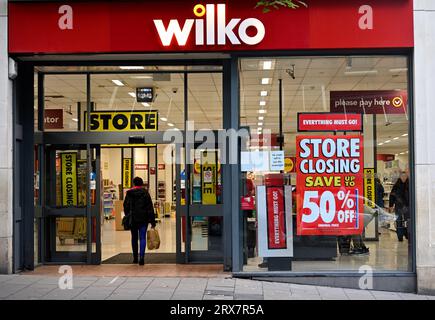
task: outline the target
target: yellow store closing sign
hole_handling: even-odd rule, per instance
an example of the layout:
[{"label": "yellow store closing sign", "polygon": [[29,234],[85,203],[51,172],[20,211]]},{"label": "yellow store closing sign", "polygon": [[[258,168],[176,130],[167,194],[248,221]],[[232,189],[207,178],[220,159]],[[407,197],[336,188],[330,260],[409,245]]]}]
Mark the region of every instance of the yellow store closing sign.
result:
[{"label": "yellow store closing sign", "polygon": [[90,131],[102,132],[137,131],[158,131],[158,111],[119,111],[115,112],[105,111],[95,111],[90,113]]},{"label": "yellow store closing sign", "polygon": [[203,151],[201,154],[201,180],[202,204],[207,205],[212,205],[217,203],[216,185],[217,179],[217,152]]},{"label": "yellow store closing sign", "polygon": [[132,172],[132,159],[130,158],[124,158],[123,161],[123,188],[131,188],[132,184],[131,178]]},{"label": "yellow store closing sign", "polygon": [[77,204],[77,153],[61,153],[61,161],[62,195],[62,206],[76,206]]},{"label": "yellow store closing sign", "polygon": [[371,208],[375,208],[375,180],[374,182],[375,176],[375,172],[374,168],[365,168],[364,171],[364,198],[365,196],[364,203]]}]

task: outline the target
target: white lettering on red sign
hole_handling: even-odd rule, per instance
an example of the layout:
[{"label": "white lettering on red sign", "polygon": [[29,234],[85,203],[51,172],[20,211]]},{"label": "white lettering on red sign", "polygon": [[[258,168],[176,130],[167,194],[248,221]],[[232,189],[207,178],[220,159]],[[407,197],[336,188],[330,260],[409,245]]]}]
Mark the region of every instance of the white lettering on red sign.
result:
[{"label": "white lettering on red sign", "polygon": [[[243,43],[249,45],[257,45],[265,38],[265,28],[263,23],[259,20],[255,18],[247,18],[242,21],[241,18],[233,18],[227,22],[226,13],[226,4],[207,4],[206,6],[199,4],[194,7],[193,11],[197,18],[202,18],[205,14],[205,20],[203,19],[186,19],[181,27],[179,20],[171,19],[167,27],[165,27],[163,20],[157,19],[153,20],[163,46],[170,46],[174,38],[175,38],[179,46],[185,46],[192,32],[194,25],[195,41],[195,45],[226,45],[228,39],[232,45],[239,45]],[[247,33],[249,28],[254,28],[256,32],[254,35]],[[215,28],[217,32],[217,40],[215,36]],[[215,12],[217,12],[217,19],[215,19]]]},{"label": "white lettering on red sign", "polygon": [[274,241],[276,245],[280,245],[280,227],[279,212],[278,193],[277,191],[273,191],[273,209],[274,221],[273,219],[274,225]]},{"label": "white lettering on red sign", "polygon": [[364,5],[359,8],[359,13],[362,15],[359,20],[359,28],[362,30],[373,30],[374,26],[373,25],[373,19],[374,21],[373,14],[373,8],[369,5]]},{"label": "white lettering on red sign", "polygon": [[58,23],[58,27],[62,30],[72,30],[73,28],[73,10],[71,6],[69,5],[63,5],[59,7],[58,13],[63,15],[59,18]]}]

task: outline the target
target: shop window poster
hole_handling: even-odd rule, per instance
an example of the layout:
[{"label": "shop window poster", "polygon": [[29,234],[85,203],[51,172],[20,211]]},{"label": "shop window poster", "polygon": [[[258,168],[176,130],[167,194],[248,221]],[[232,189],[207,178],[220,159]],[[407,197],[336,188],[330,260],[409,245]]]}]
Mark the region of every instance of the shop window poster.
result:
[{"label": "shop window poster", "polygon": [[332,136],[298,136],[296,141],[297,153],[297,188],[296,192],[297,206],[297,235],[350,235],[361,234],[363,230],[364,173],[363,150],[363,136],[355,135]]}]

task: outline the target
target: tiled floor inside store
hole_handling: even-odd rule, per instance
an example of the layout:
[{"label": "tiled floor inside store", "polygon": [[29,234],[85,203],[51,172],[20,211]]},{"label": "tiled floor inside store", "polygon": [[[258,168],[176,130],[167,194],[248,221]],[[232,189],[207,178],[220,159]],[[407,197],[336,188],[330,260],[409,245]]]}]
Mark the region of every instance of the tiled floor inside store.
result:
[{"label": "tiled floor inside store", "polygon": [[[333,260],[321,261],[294,261],[292,264],[292,270],[305,272],[316,271],[354,271],[365,265],[371,266],[376,271],[408,271],[411,261],[408,257],[408,241],[399,242],[395,232],[389,229],[384,228],[380,228],[379,241],[366,241],[365,244],[370,250],[370,255],[360,255],[342,256],[337,253],[337,257]],[[104,220],[102,228],[102,261],[121,253],[131,253],[131,236],[129,231],[116,231],[115,226],[115,220]],[[175,253],[176,249],[176,223],[174,217],[167,217],[161,219],[157,227],[159,231],[161,239],[161,247],[157,250],[153,250],[154,253]],[[207,250],[207,238],[201,227],[201,223],[195,223],[192,227],[192,250]],[[258,265],[262,262],[262,258],[256,257],[248,259],[248,264],[244,266],[244,271],[257,272],[267,271],[266,267],[261,269]],[[77,250],[78,245],[60,246],[66,250]],[[180,270],[170,272],[185,272]]]},{"label": "tiled floor inside store", "polygon": [[[102,229],[102,259],[103,261],[119,253],[131,253],[131,236],[130,231],[116,231],[115,226],[115,220],[105,220]],[[176,223],[175,218],[171,217],[162,218],[157,227],[161,241],[160,249],[151,251],[155,253],[176,253]]]},{"label": "tiled floor inside store", "polygon": [[[312,271],[353,271],[358,270],[362,265],[370,266],[376,271],[408,271],[408,264],[412,262],[408,258],[408,241],[399,242],[395,232],[389,229],[380,228],[379,241],[365,241],[365,245],[370,249],[370,255],[355,255],[341,256],[337,252],[337,256],[334,260],[320,261],[296,261],[292,262],[292,271],[299,271],[303,272]],[[244,271],[259,272],[268,270],[258,266],[264,259],[256,257],[248,259],[248,264],[244,267]]]},{"label": "tiled floor inside store", "polygon": [[[115,219],[111,219],[102,221],[102,261],[103,261],[120,253],[131,253],[131,236],[130,231],[116,230]],[[155,253],[176,253],[176,220],[174,216],[170,217],[162,217],[157,225],[161,242],[160,248],[151,252]],[[192,241],[191,246],[192,250],[207,250],[207,238],[202,230],[203,224],[200,222],[195,222],[192,226]],[[57,251],[86,251],[86,243],[81,243],[79,244],[71,239],[67,239],[63,245],[57,238]],[[184,241],[182,244],[182,252],[184,249]]]}]

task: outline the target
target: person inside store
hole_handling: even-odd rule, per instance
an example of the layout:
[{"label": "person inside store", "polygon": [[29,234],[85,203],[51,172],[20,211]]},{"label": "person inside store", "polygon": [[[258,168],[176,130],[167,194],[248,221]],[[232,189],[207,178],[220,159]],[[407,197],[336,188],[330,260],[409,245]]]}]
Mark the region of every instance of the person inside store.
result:
[{"label": "person inside store", "polygon": [[[123,204],[125,216],[131,215],[130,219],[131,225],[131,239],[133,255],[133,263],[139,263],[139,265],[144,265],[144,261],[146,242],[146,236],[149,223],[154,230],[156,224],[153,204],[149,192],[144,187],[143,179],[139,177],[135,177],[133,180],[134,187],[127,191]],[[138,240],[140,244],[140,251],[138,247]]]},{"label": "person inside store", "polygon": [[408,224],[410,216],[409,213],[409,184],[408,173],[402,171],[399,178],[393,187],[390,194],[389,201],[390,212],[394,211],[396,218],[396,230],[397,236],[399,241],[402,242],[404,237],[408,240]]},{"label": "person inside store", "polygon": [[375,203],[378,207],[383,209],[384,207],[384,193],[385,191],[380,179],[378,178],[380,177],[376,177],[374,181],[375,181]]},{"label": "person inside store", "polygon": [[[246,235],[247,257],[251,258],[255,256],[255,250],[257,238],[256,234],[257,228],[256,222],[248,220],[255,217],[253,210],[246,210],[244,211],[246,222]],[[246,184],[245,197],[255,197],[255,188],[254,179],[255,177],[253,173],[248,173],[246,179]]]}]

